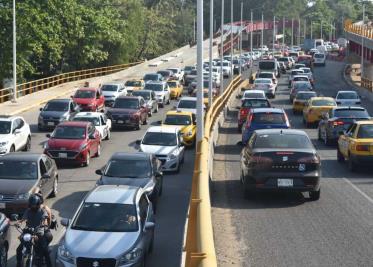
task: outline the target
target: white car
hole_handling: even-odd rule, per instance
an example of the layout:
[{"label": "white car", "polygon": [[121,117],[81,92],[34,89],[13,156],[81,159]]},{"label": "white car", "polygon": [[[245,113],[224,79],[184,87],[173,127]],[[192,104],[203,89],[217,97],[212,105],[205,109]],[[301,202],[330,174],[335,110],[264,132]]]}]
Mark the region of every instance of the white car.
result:
[{"label": "white car", "polygon": [[314,65],[320,65],[325,66],[326,62],[326,58],[325,54],[321,53],[315,53],[313,59],[314,57]]},{"label": "white car", "polygon": [[169,70],[173,72],[173,77],[178,80],[181,81],[183,80],[184,76],[184,71],[180,68],[170,68],[166,69]]},{"label": "white car", "polygon": [[22,150],[25,151],[29,151],[31,147],[31,134],[30,127],[22,117],[18,116],[0,116],[0,156],[8,153]]},{"label": "white car", "polygon": [[149,82],[145,84],[145,90],[149,90],[154,91],[157,102],[160,107],[164,107],[166,104],[170,104],[170,89],[167,83],[168,82],[161,81],[163,82]]},{"label": "white car", "polygon": [[312,83],[314,82],[312,70],[310,68],[306,67],[302,67],[299,69],[303,70],[305,76],[306,74],[309,78],[309,79],[311,82]]},{"label": "white car", "polygon": [[300,69],[296,69],[291,71],[289,77],[288,75],[289,86],[290,86],[292,81],[294,77],[294,76],[299,75],[303,75],[304,73],[304,71]]},{"label": "white car", "polygon": [[256,90],[262,90],[265,94],[266,96],[271,98],[275,98],[275,93],[277,85],[273,83],[272,79],[268,78],[257,78],[256,80],[255,78],[253,89]]},{"label": "white car", "polygon": [[182,165],[184,161],[184,156],[185,148],[183,143],[182,134],[179,127],[175,126],[154,126],[149,128],[142,139],[135,142],[140,146],[138,151],[153,154],[162,162],[162,171],[174,171],[179,172]]},{"label": "white car", "polygon": [[102,84],[101,88],[103,95],[105,98],[105,106],[112,106],[115,100],[118,96],[127,95],[128,93],[123,83],[117,83],[113,82],[115,83],[106,83]]},{"label": "white car", "polygon": [[336,99],[336,101],[337,105],[348,106],[362,105],[361,104],[361,99],[357,92],[353,91],[338,91],[338,92],[335,99]]},{"label": "white car", "polygon": [[[197,110],[197,97],[182,97],[179,101],[176,106],[176,110],[179,111],[184,111],[191,112],[194,114],[196,114]],[[204,110],[206,110],[206,106],[204,104]]]},{"label": "white car", "polygon": [[242,101],[246,99],[253,98],[261,98],[266,99],[266,96],[263,90],[255,90],[251,89],[249,90],[245,90],[242,96]]},{"label": "white car", "polygon": [[72,121],[88,121],[92,123],[98,131],[100,135],[101,140],[109,140],[111,135],[110,133],[112,126],[111,120],[104,114],[100,112],[78,112],[72,119]]},{"label": "white car", "polygon": [[232,74],[232,66],[230,61],[225,60],[222,62],[218,61],[216,66],[220,69],[222,64],[223,76],[226,78],[231,76]]}]

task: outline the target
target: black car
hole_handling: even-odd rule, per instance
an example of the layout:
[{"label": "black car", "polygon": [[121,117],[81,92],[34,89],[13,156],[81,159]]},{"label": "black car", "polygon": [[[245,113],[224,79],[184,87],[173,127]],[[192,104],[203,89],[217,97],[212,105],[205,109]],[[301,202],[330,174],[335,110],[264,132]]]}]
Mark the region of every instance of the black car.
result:
[{"label": "black car", "polygon": [[240,178],[243,185],[246,197],[252,197],[254,191],[268,190],[285,191],[308,192],[311,200],[318,200],[320,196],[320,187],[321,167],[320,158],[308,135],[304,131],[289,129],[256,130],[247,144],[243,149],[241,153],[241,169]]},{"label": "black car", "polygon": [[8,251],[10,244],[10,229],[9,231],[10,222],[9,220],[4,214],[0,213],[0,267],[4,267],[7,266],[7,257]]},{"label": "black car", "polygon": [[72,99],[54,99],[49,101],[48,101],[46,105],[42,108],[40,108],[40,113],[38,119],[38,129],[41,130],[52,129],[61,122],[68,120],[74,116],[79,111],[79,107],[76,105]]},{"label": "black car", "polygon": [[369,114],[365,108],[361,107],[347,107],[339,106],[330,110],[329,113],[325,113],[323,114],[318,126],[318,140],[323,141],[327,145],[334,143],[339,139],[340,133],[347,130],[355,121],[364,120],[368,120],[371,118]]},{"label": "black car", "polygon": [[100,179],[97,181],[97,185],[124,185],[135,186],[144,188],[153,204],[154,210],[156,210],[157,201],[159,196],[162,194],[163,174],[161,171],[161,163],[154,155],[140,152],[132,153],[116,152],[109,160],[105,167],[96,171],[96,174],[101,175]]}]

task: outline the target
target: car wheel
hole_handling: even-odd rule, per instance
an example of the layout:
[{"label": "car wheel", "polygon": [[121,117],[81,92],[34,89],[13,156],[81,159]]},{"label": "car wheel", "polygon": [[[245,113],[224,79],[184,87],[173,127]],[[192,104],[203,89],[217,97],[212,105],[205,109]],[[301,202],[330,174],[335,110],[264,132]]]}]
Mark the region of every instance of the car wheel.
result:
[{"label": "car wheel", "polygon": [[7,265],[7,261],[8,253],[7,248],[4,244],[0,250],[0,267],[6,267]]},{"label": "car wheel", "polygon": [[11,152],[15,152],[15,148],[14,145],[12,145],[9,151],[11,154]]},{"label": "car wheel", "polygon": [[343,155],[340,151],[339,146],[337,149],[337,161],[340,162],[344,162],[345,160],[345,159]]},{"label": "car wheel", "polygon": [[322,139],[321,135],[321,131],[319,127],[318,132],[318,140],[321,141]]},{"label": "car wheel", "polygon": [[109,140],[111,136],[111,134],[110,130],[107,130],[107,134],[105,140]]},{"label": "car wheel", "polygon": [[88,167],[90,163],[90,155],[89,150],[86,157],[86,161],[83,165],[86,167]]},{"label": "car wheel", "polygon": [[55,178],[52,191],[50,195],[51,198],[52,196],[52,198],[57,196],[58,190],[58,180],[59,179]]},{"label": "car wheel", "polygon": [[179,174],[177,173],[180,173],[181,166],[181,162],[179,162],[178,166],[175,172],[175,173]]},{"label": "car wheel", "polygon": [[154,233],[153,231],[153,235],[149,245],[148,252],[149,253],[151,254],[153,252],[154,244]]},{"label": "car wheel", "polygon": [[168,106],[170,103],[170,99],[169,97],[166,103]]},{"label": "car wheel", "polygon": [[148,124],[147,119],[148,119],[147,116],[146,116],[143,122],[143,125],[147,125]]},{"label": "car wheel", "polygon": [[139,118],[138,124],[135,128],[136,130],[140,130],[141,128],[141,121]]},{"label": "car wheel", "polygon": [[152,109],[150,109],[148,113],[148,116],[151,117],[152,117],[153,113]]},{"label": "car wheel", "polygon": [[95,157],[100,157],[101,153],[101,144],[98,144],[97,153],[96,151]]},{"label": "car wheel", "polygon": [[316,201],[320,199],[320,194],[321,190],[320,189],[317,191],[311,191],[309,192],[309,196],[311,201]]},{"label": "car wheel", "polygon": [[355,172],[356,170],[356,164],[353,160],[350,154],[348,161],[348,168],[351,172]]},{"label": "car wheel", "polygon": [[157,103],[156,105],[156,109],[155,107],[154,113],[157,113],[159,109],[159,107]]},{"label": "car wheel", "polygon": [[27,138],[26,144],[23,150],[24,151],[30,151],[31,147],[31,138],[29,135]]}]

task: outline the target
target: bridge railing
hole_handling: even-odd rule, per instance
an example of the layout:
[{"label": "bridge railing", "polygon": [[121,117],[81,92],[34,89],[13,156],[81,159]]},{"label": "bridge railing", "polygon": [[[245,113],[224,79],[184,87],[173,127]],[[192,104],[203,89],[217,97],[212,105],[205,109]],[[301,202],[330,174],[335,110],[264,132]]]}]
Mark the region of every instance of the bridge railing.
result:
[{"label": "bridge railing", "polygon": [[[74,81],[106,75],[121,71],[141,63],[144,61],[142,61],[132,63],[116,65],[105,67],[89,69],[82,70],[65,73],[32,81],[20,84],[17,84],[17,97],[27,95],[32,93],[50,88],[55,86]],[[0,103],[11,100],[12,98],[13,87],[8,87],[0,89]]]},{"label": "bridge railing", "polygon": [[213,131],[220,115],[235,90],[241,84],[241,76],[236,76],[225,90],[213,103],[207,112],[205,118],[205,124],[203,140],[197,143],[195,160],[192,184],[191,197],[189,205],[189,212],[184,249],[186,253],[185,262],[185,267],[217,267],[217,262],[214,245],[213,230],[211,216],[211,207],[209,185],[209,175],[212,167],[213,153],[211,145],[213,141]]},{"label": "bridge railing", "polygon": [[362,77],[361,80],[361,87],[368,89],[371,92],[373,92],[373,81],[369,79]]},{"label": "bridge railing", "polygon": [[352,33],[357,34],[361,36],[365,37],[369,39],[373,39],[373,27],[371,26],[356,25],[352,23],[346,23],[345,26],[345,31]]}]

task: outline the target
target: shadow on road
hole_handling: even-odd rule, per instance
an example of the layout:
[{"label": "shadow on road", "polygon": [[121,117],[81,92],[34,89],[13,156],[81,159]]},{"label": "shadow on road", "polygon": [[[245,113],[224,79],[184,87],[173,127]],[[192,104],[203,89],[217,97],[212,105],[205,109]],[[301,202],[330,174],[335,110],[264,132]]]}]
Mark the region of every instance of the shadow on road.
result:
[{"label": "shadow on road", "polygon": [[72,218],[76,210],[84,197],[88,191],[79,191],[72,193],[62,198],[57,200],[51,207],[53,209],[58,211],[61,218]]}]

